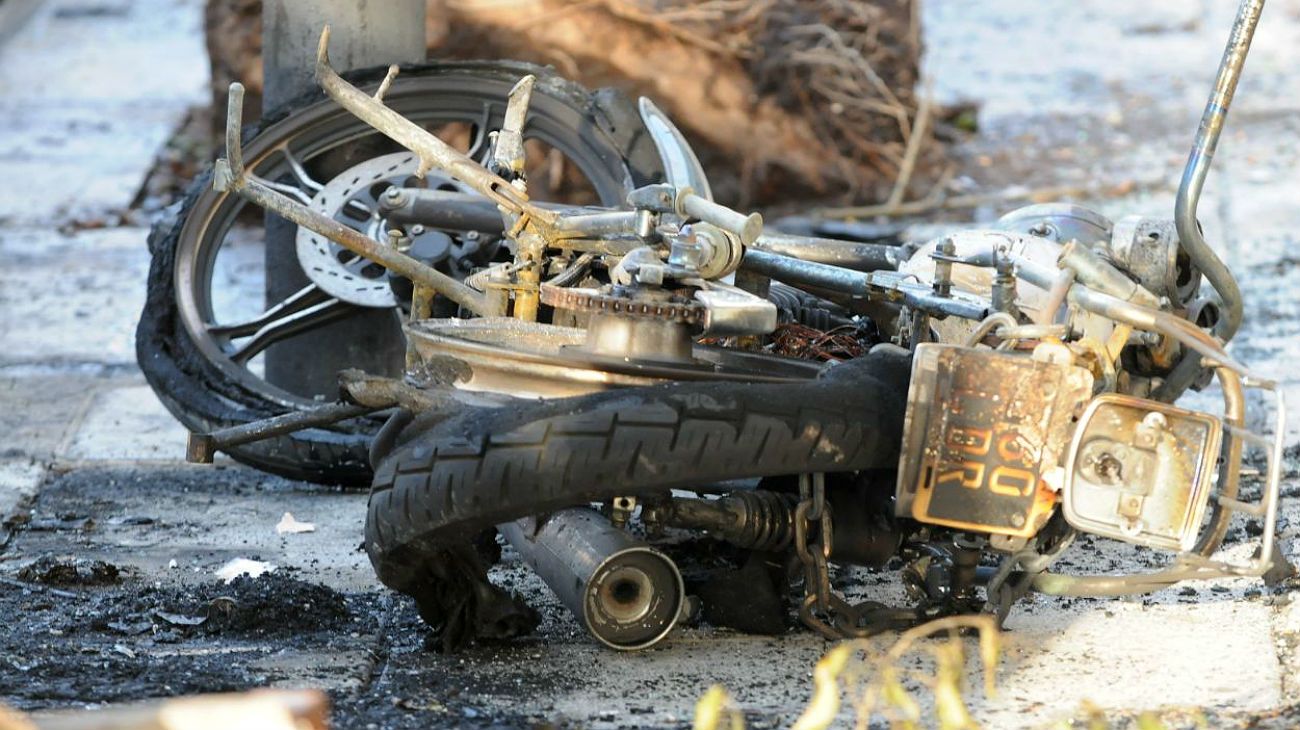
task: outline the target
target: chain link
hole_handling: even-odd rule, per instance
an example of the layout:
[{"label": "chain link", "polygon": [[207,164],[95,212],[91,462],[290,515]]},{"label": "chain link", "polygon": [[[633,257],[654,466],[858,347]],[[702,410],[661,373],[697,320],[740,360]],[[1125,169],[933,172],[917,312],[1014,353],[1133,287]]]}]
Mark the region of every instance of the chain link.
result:
[{"label": "chain link", "polygon": [[833,626],[833,619],[827,620],[844,601],[834,594],[830,585],[828,559],[830,552],[832,525],[829,511],[825,506],[824,473],[800,474],[799,481],[800,500],[795,513],[795,546],[798,557],[804,567],[805,579],[805,597],[800,612],[801,621],[828,638],[844,638]]},{"label": "chain link", "polygon": [[800,474],[799,481],[800,500],[796,507],[794,522],[795,531],[794,546],[797,555],[805,570],[805,596],[798,615],[805,625],[831,640],[865,637],[885,630],[906,628],[916,622],[916,612],[904,609],[891,609],[879,603],[868,601],[853,605],[831,588],[828,563],[833,539],[833,529],[830,511],[826,508],[824,473]]}]

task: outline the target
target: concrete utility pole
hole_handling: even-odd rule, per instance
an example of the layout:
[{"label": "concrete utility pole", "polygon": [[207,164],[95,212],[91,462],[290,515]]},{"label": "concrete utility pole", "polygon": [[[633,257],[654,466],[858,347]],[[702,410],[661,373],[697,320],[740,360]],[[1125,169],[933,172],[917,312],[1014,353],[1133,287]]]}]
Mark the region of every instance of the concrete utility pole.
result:
[{"label": "concrete utility pole", "polygon": [[[425,0],[263,0],[264,111],[274,109],[317,87],[312,74],[321,27],[331,25],[330,62],[340,71],[395,63],[423,61],[425,57]],[[265,379],[296,394],[333,396],[337,389],[335,380],[338,370],[357,366],[376,373],[401,371],[402,353],[400,332],[391,311],[362,309],[354,316],[271,346],[265,353]],[[295,226],[268,213],[266,225],[266,293],[268,305],[276,303],[310,283],[298,264],[295,248]],[[354,164],[365,159],[340,152],[340,162]]]}]

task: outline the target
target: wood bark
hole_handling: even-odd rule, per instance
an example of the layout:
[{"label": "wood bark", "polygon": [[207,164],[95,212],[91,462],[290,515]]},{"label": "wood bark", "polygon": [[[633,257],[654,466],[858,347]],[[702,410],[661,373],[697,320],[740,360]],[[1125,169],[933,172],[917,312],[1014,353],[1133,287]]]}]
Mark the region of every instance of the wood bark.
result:
[{"label": "wood bark", "polygon": [[[914,0],[760,0],[756,2],[661,0],[491,0],[430,0],[425,30],[431,58],[464,59],[510,58],[547,65],[590,88],[613,86],[632,96],[648,96],[668,112],[700,154],[720,200],[737,206],[778,205],[811,198],[840,202],[884,200],[903,165],[915,104],[920,49]],[[208,43],[213,62],[214,104],[219,108],[230,80],[241,80],[254,95],[261,90],[260,0],[208,0]],[[924,178],[938,152],[927,148],[915,177]]]}]

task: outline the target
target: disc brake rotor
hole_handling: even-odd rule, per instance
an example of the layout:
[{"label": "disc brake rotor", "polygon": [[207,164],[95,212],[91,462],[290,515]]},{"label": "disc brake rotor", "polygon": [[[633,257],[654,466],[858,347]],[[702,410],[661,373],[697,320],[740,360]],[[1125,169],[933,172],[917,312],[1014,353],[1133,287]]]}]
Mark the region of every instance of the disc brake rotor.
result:
[{"label": "disc brake rotor", "polygon": [[[314,210],[359,230],[378,241],[387,240],[379,212],[378,197],[391,186],[422,186],[459,192],[474,192],[453,179],[430,174],[422,181],[415,179],[419,159],[411,152],[399,152],[370,159],[346,170],[332,179],[313,196],[310,205]],[[384,268],[357,255],[318,233],[299,226],[296,241],[296,252],[301,267],[310,280],[331,296],[354,305],[381,308],[395,307],[397,302]],[[413,247],[423,238],[446,237],[444,233],[430,229],[411,235]]]}]

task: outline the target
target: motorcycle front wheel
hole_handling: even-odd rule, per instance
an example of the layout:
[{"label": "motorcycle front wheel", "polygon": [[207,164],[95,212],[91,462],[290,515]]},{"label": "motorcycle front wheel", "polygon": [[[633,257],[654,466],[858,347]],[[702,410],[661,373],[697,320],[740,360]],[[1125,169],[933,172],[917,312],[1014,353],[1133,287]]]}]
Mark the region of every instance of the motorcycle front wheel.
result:
[{"label": "motorcycle front wheel", "polygon": [[[314,406],[335,396],[265,378],[264,353],[284,342],[306,337],[310,348],[338,347],[318,333],[325,325],[376,310],[329,301],[309,284],[282,301],[264,301],[265,284],[255,281],[266,254],[261,218],[247,216],[249,204],[236,196],[212,190],[210,169],[193,182],[183,202],[156,223],[148,239],[152,257],[145,308],[137,329],[137,357],[143,373],[163,404],[191,431],[208,431]],[[609,89],[593,93],[538,66],[507,62],[431,64],[405,68],[385,95],[385,103],[406,117],[436,131],[456,128],[466,152],[481,160],[491,131],[501,128],[508,91],[525,73],[538,76],[524,135],[567,175],[558,176],[551,186],[573,188],[568,199],[619,207],[630,189],[662,179],[661,163],[632,103]],[[259,124],[242,132],[247,169],[305,202],[335,176],[363,162],[399,149],[368,126],[317,92],[264,116]],[[360,419],[329,428],[311,429],[230,449],[229,456],[259,469],[295,479],[355,486],[370,482],[367,448],[377,422]],[[360,88],[377,87],[386,69],[371,69],[346,75]],[[375,337],[402,337],[394,325]]]}]

